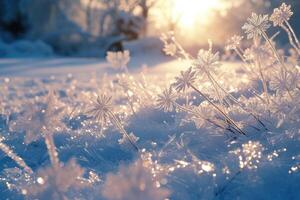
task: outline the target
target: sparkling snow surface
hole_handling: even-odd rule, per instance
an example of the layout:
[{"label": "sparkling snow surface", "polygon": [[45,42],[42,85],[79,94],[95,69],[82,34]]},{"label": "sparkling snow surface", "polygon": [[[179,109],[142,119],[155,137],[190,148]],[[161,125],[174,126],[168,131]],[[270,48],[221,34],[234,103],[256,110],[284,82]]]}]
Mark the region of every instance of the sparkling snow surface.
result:
[{"label": "sparkling snow surface", "polygon": [[[96,173],[101,180],[86,189],[68,194],[70,199],[104,199],[100,192],[108,173],[116,173],[121,164],[129,165],[135,161],[139,156],[128,143],[119,144],[120,135],[116,129],[111,125],[105,128],[103,136],[97,123],[91,121],[83,112],[94,94],[105,93],[111,95],[115,104],[115,112],[121,120],[126,130],[135,134],[140,139],[136,142],[140,148],[150,153],[157,169],[163,178],[159,181],[160,186],[169,190],[171,194],[170,200],[229,199],[265,199],[275,200],[286,199],[300,199],[300,178],[297,165],[300,161],[300,154],[299,129],[288,124],[277,129],[271,124],[276,124],[275,119],[271,118],[265,121],[268,131],[254,120],[248,120],[249,116],[241,114],[233,115],[236,120],[250,122],[255,128],[245,126],[246,136],[233,136],[205,122],[203,127],[197,128],[184,112],[177,112],[165,113],[155,108],[155,98],[159,94],[173,82],[174,78],[180,71],[189,68],[189,63],[171,60],[161,56],[140,56],[136,58],[134,54],[128,66],[131,77],[123,75],[130,85],[134,82],[135,86],[125,92],[118,84],[122,77],[117,70],[111,68],[105,60],[97,59],[69,58],[35,59],[0,59],[0,101],[2,105],[0,116],[0,130],[6,144],[12,148],[35,172],[50,165],[45,142],[41,139],[27,145],[24,142],[24,132],[13,130],[9,127],[24,110],[28,103],[41,102],[49,89],[53,89],[57,92],[59,100],[64,104],[65,108],[63,122],[67,127],[54,135],[54,140],[58,150],[60,160],[66,164],[73,157],[81,167],[85,169],[85,178],[90,173]],[[23,185],[30,184],[30,180],[25,180],[14,161],[7,157],[4,153],[0,152],[0,199],[23,199],[22,191]],[[240,63],[226,63],[220,69],[219,82],[230,92],[239,98],[242,94],[247,98],[252,97],[247,92],[247,87],[251,84]],[[197,106],[202,100],[196,93],[191,93],[191,97]],[[133,113],[128,102],[132,102],[134,113]],[[184,98],[178,102],[184,105]],[[144,86],[138,87],[139,83]]]}]

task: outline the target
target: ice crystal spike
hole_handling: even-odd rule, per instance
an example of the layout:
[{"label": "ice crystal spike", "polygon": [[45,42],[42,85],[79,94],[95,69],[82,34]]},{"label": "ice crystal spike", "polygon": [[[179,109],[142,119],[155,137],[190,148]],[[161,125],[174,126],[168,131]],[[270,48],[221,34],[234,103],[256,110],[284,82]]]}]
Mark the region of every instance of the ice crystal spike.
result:
[{"label": "ice crystal spike", "polygon": [[226,50],[234,50],[238,48],[241,44],[241,42],[243,39],[243,37],[238,35],[235,35],[233,36],[227,41]]},{"label": "ice crystal spike", "polygon": [[200,74],[204,72],[204,69],[208,69],[210,71],[215,71],[216,68],[220,66],[219,59],[220,59],[219,52],[213,53],[211,49],[210,50],[206,50],[202,49],[198,51],[197,59],[195,59],[194,64],[195,68],[199,73]]},{"label": "ice crystal spike", "polygon": [[139,151],[139,149],[136,144],[135,137],[130,136],[124,128],[121,122],[118,117],[114,114],[113,109],[112,97],[110,96],[105,95],[101,94],[103,95],[98,95],[97,99],[93,102],[91,106],[87,112],[89,116],[95,119],[100,123],[102,127],[106,125],[109,121],[119,130],[123,137],[124,134],[125,136],[130,143],[134,148],[135,150]]},{"label": "ice crystal spike", "polygon": [[15,153],[14,152],[9,146],[4,143],[3,142],[4,138],[2,137],[0,137],[0,149],[9,157],[13,160],[22,168],[28,173],[31,174],[33,173],[32,169],[26,164],[24,160]]},{"label": "ice crystal spike", "polygon": [[180,76],[178,76],[175,78],[175,82],[172,84],[176,90],[176,91],[181,92],[181,91],[185,92],[190,86],[190,85],[195,83],[196,79],[196,72],[194,71],[193,70],[191,66],[188,70],[180,72]]},{"label": "ice crystal spike", "polygon": [[163,91],[162,94],[158,95],[157,102],[157,107],[165,112],[172,112],[174,108],[174,103],[177,97],[176,94],[173,93],[172,88],[170,88]]},{"label": "ice crystal spike", "polygon": [[249,39],[253,38],[257,38],[257,37],[262,35],[266,30],[270,28],[269,19],[268,15],[259,15],[255,13],[252,13],[251,17],[248,18],[247,21],[242,28],[245,32],[247,34],[247,38]]},{"label": "ice crystal spike", "polygon": [[88,110],[87,114],[92,117],[96,119],[100,124],[107,124],[110,118],[110,113],[113,109],[112,97],[110,96],[103,95],[99,95],[95,101],[93,102],[92,107]]},{"label": "ice crystal spike", "polygon": [[275,8],[272,15],[271,14],[270,21],[272,21],[275,27],[276,26],[282,26],[284,22],[285,22],[289,21],[290,17],[294,14],[293,13],[291,10],[291,5],[288,5],[284,3],[282,3],[282,4],[279,8]]}]

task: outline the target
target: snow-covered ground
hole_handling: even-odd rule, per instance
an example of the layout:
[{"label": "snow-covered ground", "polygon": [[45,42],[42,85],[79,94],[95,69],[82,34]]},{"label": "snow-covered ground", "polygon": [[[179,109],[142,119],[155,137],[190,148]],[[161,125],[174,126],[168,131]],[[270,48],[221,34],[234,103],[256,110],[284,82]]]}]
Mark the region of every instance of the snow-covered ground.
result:
[{"label": "snow-covered ground", "polygon": [[[168,59],[162,56],[144,55],[133,56],[128,66],[130,75],[117,73],[104,59],[64,58],[40,59],[0,59],[0,100],[1,104],[0,123],[0,130],[6,144],[20,156],[35,173],[25,176],[23,171],[17,170],[19,166],[4,153],[0,153],[1,186],[0,187],[1,199],[23,199],[26,195],[30,200],[34,195],[41,199],[53,199],[54,184],[59,188],[67,184],[71,186],[62,191],[64,197],[70,199],[115,199],[136,200],[145,199],[161,200],[168,196],[170,200],[227,199],[300,199],[299,184],[300,179],[297,164],[300,160],[299,130],[293,122],[284,122],[282,126],[276,128],[277,118],[267,113],[263,105],[247,90],[254,85],[240,63],[224,63],[218,72],[218,82],[244,104],[251,107],[252,111],[260,117],[262,124],[252,116],[235,106],[228,110],[231,116],[245,131],[246,136],[221,129],[209,122],[178,109],[166,113],[158,109],[156,105],[157,96],[174,81],[174,77],[179,75],[181,70],[185,70],[190,66],[187,62]],[[82,176],[90,182],[87,187],[77,189],[72,182],[57,178],[63,182],[54,183],[48,180],[51,175],[49,171],[41,171],[50,165],[47,148],[42,137],[38,137],[28,144],[23,143],[28,139],[28,132],[38,129],[37,124],[24,123],[29,118],[36,115],[40,110],[31,108],[32,104],[36,107],[47,105],[47,94],[54,89],[59,102],[64,109],[63,113],[44,118],[52,122],[53,118],[60,119],[53,126],[63,125],[55,131],[54,140],[60,161],[66,163],[73,157],[86,172]],[[140,139],[136,143],[140,150],[138,154],[128,141],[119,145],[120,132],[113,122],[108,124],[103,130],[95,120],[87,113],[95,94],[107,94],[111,96],[115,105],[112,109],[128,133],[132,133]],[[195,107],[187,107],[212,119],[217,118],[207,103],[200,110],[198,106],[204,99],[196,93],[189,90],[190,103]],[[141,159],[146,163],[141,168],[146,168],[145,173],[136,162],[135,167],[118,169],[123,165],[127,166]],[[200,81],[199,88],[208,93],[207,83]],[[155,188],[150,183],[147,174],[151,172],[155,180]],[[179,95],[177,102],[183,106],[186,99]],[[135,196],[140,190],[143,198]],[[67,178],[73,174],[67,170]],[[157,184],[164,189],[157,189]],[[260,85],[254,87],[260,90]]]}]

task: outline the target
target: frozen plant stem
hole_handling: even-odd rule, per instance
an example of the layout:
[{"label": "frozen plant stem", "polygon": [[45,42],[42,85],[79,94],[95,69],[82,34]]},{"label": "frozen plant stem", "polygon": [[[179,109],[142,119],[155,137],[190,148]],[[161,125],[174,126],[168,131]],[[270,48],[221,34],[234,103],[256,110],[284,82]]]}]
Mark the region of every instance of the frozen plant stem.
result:
[{"label": "frozen plant stem", "polygon": [[230,117],[225,113],[214,103],[205,95],[193,85],[191,84],[190,86],[206,100],[226,119],[227,123],[231,124],[232,126],[233,124],[233,128],[237,129],[237,131],[244,135],[246,135],[232,119],[230,119]]},{"label": "frozen plant stem", "polygon": [[262,35],[263,37],[267,42],[271,48],[271,49],[273,52],[277,60],[282,66],[285,70],[286,72],[287,70],[287,68],[284,62],[280,57],[280,56],[272,43],[267,34],[263,31],[262,30]]},{"label": "frozen plant stem", "polygon": [[240,170],[232,176],[227,182],[227,183],[218,190],[215,194],[216,197],[221,195],[234,180],[243,172]]},{"label": "frozen plant stem", "polygon": [[238,48],[234,48],[234,50],[240,58],[244,63],[248,64],[248,63],[245,59],[243,55],[242,49]]},{"label": "frozen plant stem", "polygon": [[134,148],[137,152],[138,151],[140,150],[136,144],[135,141],[133,141],[129,134],[127,132],[123,127],[119,120],[117,118],[112,112],[108,111],[108,113],[112,122],[117,128],[121,133],[122,134],[124,134],[130,143]]},{"label": "frozen plant stem", "polygon": [[[232,101],[234,102],[242,109],[246,112],[250,113],[250,115],[252,115],[266,130],[266,128],[262,121],[254,114],[250,111],[245,109],[243,105],[241,105],[241,104],[233,95],[229,93],[220,85],[209,71],[206,71],[208,77],[211,82],[216,90],[218,91],[217,87],[218,88],[220,88],[223,93],[229,96]],[[242,52],[242,50],[238,51],[240,50],[236,49],[237,54],[239,55],[244,62],[248,65],[248,64],[240,52]],[[230,105],[230,103],[226,101],[227,104]]]},{"label": "frozen plant stem", "polygon": [[257,67],[258,65],[259,72],[263,86],[263,90],[266,95],[267,99],[267,103],[269,104],[269,96],[267,87],[267,83],[263,72],[260,60],[260,58],[258,58],[257,62],[256,60]]},{"label": "frozen plant stem", "polygon": [[179,52],[183,57],[184,58],[187,60],[192,59],[192,57],[187,53],[186,52],[182,46],[175,40],[173,40],[174,43],[179,50]]},{"label": "frozen plant stem", "polygon": [[32,169],[27,165],[23,159],[14,153],[12,149],[11,148],[1,141],[3,140],[1,137],[0,142],[0,149],[9,157],[13,160],[28,173],[31,174],[33,173]]},{"label": "frozen plant stem", "polygon": [[[284,62],[280,57],[280,56],[274,46],[271,41],[268,37],[266,33],[264,31],[260,31],[262,32],[262,35],[267,42],[270,46],[276,58],[283,68],[284,69],[283,73],[287,73],[288,71],[288,70]],[[289,89],[286,85],[286,84],[285,82],[285,87],[291,99],[293,99],[293,97]]]},{"label": "frozen plant stem", "polygon": [[300,48],[300,44],[298,39],[293,29],[290,24],[286,19],[285,22],[293,36],[298,47],[299,48]]},{"label": "frozen plant stem", "polygon": [[288,35],[289,40],[290,44],[291,44],[298,54],[299,56],[300,54],[300,48],[299,50],[300,47],[296,47],[298,46],[296,45],[292,36],[292,34],[288,28],[289,27],[284,26],[286,25],[281,25],[281,29],[282,27],[286,32]]},{"label": "frozen plant stem", "polygon": [[201,119],[205,120],[214,125],[217,127],[222,128],[220,129],[225,129],[229,131],[234,132],[230,129],[226,128],[219,124],[217,122],[210,119],[206,118],[198,113],[197,113],[194,111],[181,105],[174,101],[173,103],[177,109],[191,114],[201,118]]},{"label": "frozen plant stem", "polygon": [[[204,67],[204,70],[214,88],[217,93],[219,100],[219,101],[225,111],[224,103],[226,103],[229,105],[231,104],[225,100],[226,99],[222,100],[219,89],[221,89],[221,91],[230,96],[234,102],[238,104],[244,111],[246,111],[240,103],[229,93],[218,83],[210,72]],[[227,121],[235,127],[237,131],[244,135],[246,134],[238,127],[234,121],[230,119],[226,113],[220,108],[216,105],[200,91],[195,87],[192,84],[191,87],[195,90],[202,96],[211,104],[224,116]],[[179,43],[175,40],[173,40],[174,43],[179,50],[180,54],[184,57],[183,58],[187,60],[194,59],[193,56],[189,55]],[[256,116],[252,113],[250,111],[250,115],[251,115],[265,128],[266,128],[262,121]],[[238,54],[242,59],[244,61],[247,63],[243,57],[241,53],[242,51],[240,48],[240,52],[237,48],[236,51]]]},{"label": "frozen plant stem", "polygon": [[[231,94],[226,91],[216,80],[210,72],[204,68],[204,70],[214,88],[218,95],[219,101],[223,107],[224,111],[220,110],[223,112],[221,113],[223,116],[229,116],[225,113],[225,108],[223,102],[228,104],[230,106],[231,104],[225,98],[222,102],[220,94],[219,89],[225,94],[229,96],[231,100],[235,103],[242,109],[246,112],[250,113],[255,119],[256,120],[266,129],[266,127],[262,121],[254,114],[250,111],[245,109],[243,105]],[[237,48],[236,51],[243,61],[247,64],[248,64],[242,55],[242,51],[240,48],[240,52]],[[245,135],[243,131],[234,123],[232,124],[237,127],[238,132],[240,132]],[[212,102],[202,93],[200,95],[209,100],[210,103],[216,107],[216,105]],[[198,89],[198,93],[200,92]],[[195,88],[196,87],[192,88],[195,89]],[[229,119],[230,121],[230,118],[228,117]],[[220,109],[219,107],[218,110]]]},{"label": "frozen plant stem", "polygon": [[134,109],[134,105],[132,100],[129,94],[127,93],[129,92],[125,92],[129,103],[129,106],[133,115],[136,115],[136,113]]},{"label": "frozen plant stem", "polygon": [[219,89],[220,87],[216,80],[215,80],[211,74],[205,66],[203,66],[203,69],[208,78],[212,85],[214,89],[217,94],[217,95],[220,105],[222,105],[222,109],[224,110],[222,110],[225,114],[225,103],[229,105],[230,105],[229,102],[228,102],[224,99],[221,97]]},{"label": "frozen plant stem", "polygon": [[[219,100],[219,102],[222,106],[224,110],[225,110],[224,105],[224,101],[228,104],[229,104],[226,100],[222,100],[218,87],[220,87],[220,85],[215,80],[211,74],[206,68],[207,67],[203,67],[203,69],[205,73],[210,81],[216,92]],[[194,60],[193,56],[189,55],[179,43],[174,40],[175,45],[176,45],[179,50],[180,54],[182,55],[184,59],[189,60],[191,59]],[[210,49],[211,51],[211,46]],[[221,111],[224,112],[225,112],[225,111]]]},{"label": "frozen plant stem", "polygon": [[51,163],[54,168],[57,169],[59,168],[59,160],[58,155],[54,141],[53,137],[50,133],[46,133],[44,137],[46,146],[47,148]]}]

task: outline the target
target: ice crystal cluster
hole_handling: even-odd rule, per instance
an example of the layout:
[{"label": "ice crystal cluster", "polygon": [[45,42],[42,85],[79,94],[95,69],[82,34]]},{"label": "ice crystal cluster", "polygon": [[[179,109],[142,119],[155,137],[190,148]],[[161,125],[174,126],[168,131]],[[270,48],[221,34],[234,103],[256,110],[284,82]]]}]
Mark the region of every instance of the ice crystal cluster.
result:
[{"label": "ice crystal cluster", "polygon": [[118,174],[108,174],[107,179],[103,187],[102,192],[104,196],[109,200],[138,200],[142,199],[149,200],[155,199],[160,200],[165,200],[169,195],[169,191],[158,187],[153,180],[150,172],[143,166],[143,161],[140,160],[127,168],[123,166],[119,170]]},{"label": "ice crystal cluster", "polygon": [[[292,7],[284,3],[270,15],[253,13],[242,28],[244,35],[235,35],[228,39],[225,49],[235,58],[235,62],[225,62],[221,53],[214,48],[210,41],[207,48],[199,49],[197,56],[190,55],[177,40],[174,33],[166,33],[161,38],[164,44],[163,52],[181,61],[174,61],[174,71],[165,74],[157,69],[144,68],[131,73],[127,68],[130,58],[129,51],[107,53],[108,66],[119,69],[108,74],[98,73],[81,75],[73,74],[31,78],[27,77],[0,78],[0,183],[1,199],[81,199],[132,200],[149,199],[153,200],[182,199],[300,199],[299,189],[300,157],[299,145],[300,135],[300,46],[297,34],[289,22],[293,15]],[[276,42],[276,34],[271,36],[270,23],[290,40],[283,50]]]},{"label": "ice crystal cluster", "polygon": [[106,58],[110,65],[115,68],[118,69],[123,70],[127,70],[127,66],[130,60],[130,52],[127,50],[123,52],[119,51],[120,52],[107,52],[107,56]]},{"label": "ice crystal cluster", "polygon": [[252,13],[251,17],[247,19],[247,23],[241,28],[244,29],[248,39],[254,38],[260,36],[269,28],[270,28],[270,25],[268,21],[268,15],[262,15],[254,13]]},{"label": "ice crystal cluster", "polygon": [[246,168],[250,169],[254,169],[258,168],[258,164],[259,164],[262,157],[263,147],[259,142],[256,142],[250,141],[247,143],[242,145],[242,148],[233,151],[234,154],[238,156],[239,162],[239,167],[242,169]]}]

